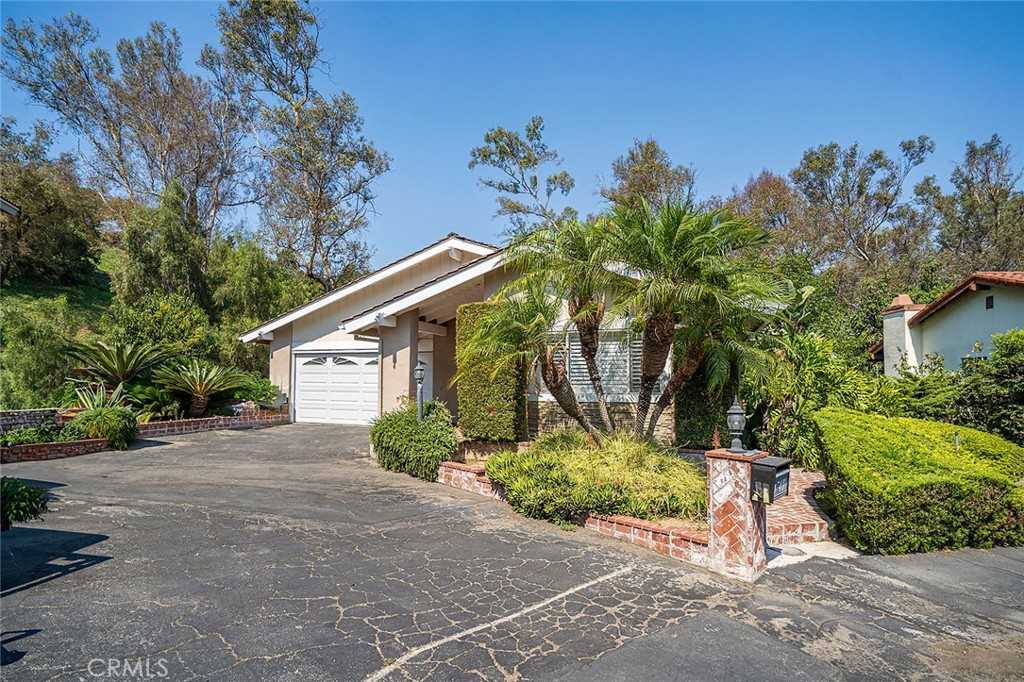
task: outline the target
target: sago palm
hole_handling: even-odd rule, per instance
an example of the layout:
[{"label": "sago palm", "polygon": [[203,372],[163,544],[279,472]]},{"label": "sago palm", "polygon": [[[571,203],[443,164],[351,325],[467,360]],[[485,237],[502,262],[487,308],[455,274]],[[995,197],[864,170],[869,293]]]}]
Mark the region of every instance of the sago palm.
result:
[{"label": "sago palm", "polygon": [[558,328],[563,303],[562,299],[554,294],[542,276],[527,275],[518,279],[513,287],[506,287],[494,298],[492,308],[483,316],[470,339],[458,350],[457,367],[467,367],[485,362],[493,367],[494,375],[513,367],[522,367],[534,379],[539,374],[543,384],[564,412],[590,434],[599,446],[602,442],[601,433],[583,413],[569,380],[564,328]]},{"label": "sago palm", "polygon": [[108,387],[113,387],[130,381],[146,370],[173,356],[174,348],[168,345],[119,343],[110,344],[101,341],[75,343],[69,350],[69,354],[82,364],[76,370],[79,374],[102,382]]},{"label": "sago palm", "polygon": [[608,310],[613,275],[607,271],[600,257],[601,232],[592,224],[566,220],[557,227],[539,229],[513,242],[508,248],[504,259],[506,266],[526,277],[511,283],[509,290],[513,291],[536,280],[547,282],[550,291],[565,301],[569,318],[579,337],[581,352],[595,396],[603,429],[610,434],[615,430],[609,413],[600,369],[596,358],[600,341],[600,328]]},{"label": "sago palm", "polygon": [[212,397],[224,392],[247,386],[252,380],[248,375],[236,369],[217,366],[207,362],[192,359],[186,363],[176,363],[158,368],[153,375],[156,383],[167,390],[183,394],[190,398],[189,416],[194,418],[203,416]]},{"label": "sago palm", "polygon": [[[722,378],[730,361],[750,354],[742,341],[745,329],[755,326],[757,318],[769,315],[774,303],[786,299],[790,288],[786,280],[756,266],[743,255],[764,241],[766,233],[726,210],[697,213],[680,203],[668,202],[656,210],[641,200],[637,206],[617,205],[603,225],[602,258],[620,272],[617,312],[634,316],[642,330],[641,375],[633,433],[640,438],[652,433],[657,419],[671,401],[675,393],[705,361],[711,363],[712,376]],[[685,347],[651,413],[652,394],[662,375],[678,334]]]}]

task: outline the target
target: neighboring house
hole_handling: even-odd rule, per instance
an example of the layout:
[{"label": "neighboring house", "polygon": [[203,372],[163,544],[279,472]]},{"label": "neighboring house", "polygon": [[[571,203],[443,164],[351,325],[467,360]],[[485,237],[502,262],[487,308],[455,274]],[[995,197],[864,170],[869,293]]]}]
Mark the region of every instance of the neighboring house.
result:
[{"label": "neighboring house", "polygon": [[[456,390],[448,387],[455,373],[455,317],[459,305],[486,300],[511,278],[502,262],[500,248],[452,234],[422,249],[256,327],[238,337],[245,343],[268,343],[271,351],[269,377],[290,403],[293,421],[365,425],[382,412],[396,407],[403,396],[415,397],[416,387],[413,371],[419,361],[425,364],[424,397],[442,399],[456,416],[458,409]],[[628,420],[639,379],[640,341],[623,330],[606,331],[599,356],[613,412]],[[532,432],[546,431],[568,422],[549,395],[531,393],[528,414]],[[568,338],[570,379],[584,403],[593,391],[578,351],[578,340]],[[657,433],[660,440],[670,442],[674,437],[673,410],[666,410]]]},{"label": "neighboring house", "polygon": [[883,313],[883,340],[868,349],[873,360],[884,362],[885,375],[896,376],[904,356],[909,368],[918,368],[927,357],[941,356],[947,369],[957,369],[968,359],[988,356],[993,335],[1011,330],[1024,328],[1024,272],[975,272],[928,305],[915,304],[909,295],[898,295]]}]

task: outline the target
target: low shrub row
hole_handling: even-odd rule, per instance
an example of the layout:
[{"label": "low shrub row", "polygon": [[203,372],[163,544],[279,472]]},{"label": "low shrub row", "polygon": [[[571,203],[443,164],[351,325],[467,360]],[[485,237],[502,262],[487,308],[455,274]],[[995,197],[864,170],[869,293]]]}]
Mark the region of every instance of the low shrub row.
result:
[{"label": "low shrub row", "polygon": [[504,487],[508,501],[515,510],[528,516],[551,521],[568,528],[584,514],[620,514],[651,520],[670,517],[703,521],[706,517],[706,482],[703,474],[697,467],[651,442],[639,442],[623,435],[608,437],[602,448],[590,448],[583,432],[563,431],[541,437],[528,451],[500,453],[488,459],[485,466],[488,478]]},{"label": "low shrub row", "polygon": [[48,424],[39,426],[16,429],[3,433],[0,441],[5,446],[51,442],[59,442],[99,438],[105,438],[111,448],[125,450],[136,436],[138,431],[138,425],[135,413],[125,407],[102,406],[82,411],[62,428]]},{"label": "low shrub row", "polygon": [[428,481],[436,481],[440,463],[452,457],[459,445],[450,413],[442,402],[430,401],[424,404],[423,421],[418,420],[416,403],[412,403],[382,414],[371,425],[369,435],[375,456],[382,468],[391,471],[404,472]]},{"label": "low shrub row", "polygon": [[827,513],[835,519],[839,529],[859,550],[887,554],[1024,543],[1024,449],[996,436],[962,427],[907,418],[888,418],[844,409],[826,408],[813,416],[821,446],[828,486],[821,499]]}]

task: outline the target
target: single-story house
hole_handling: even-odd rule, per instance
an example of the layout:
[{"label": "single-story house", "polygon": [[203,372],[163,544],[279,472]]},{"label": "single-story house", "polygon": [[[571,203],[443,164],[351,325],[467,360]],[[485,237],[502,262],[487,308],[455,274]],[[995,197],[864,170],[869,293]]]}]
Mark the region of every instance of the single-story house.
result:
[{"label": "single-story house", "polygon": [[[289,402],[293,421],[345,424],[368,424],[383,411],[394,409],[403,397],[417,395],[413,370],[419,361],[425,365],[424,396],[444,401],[455,416],[458,411],[457,392],[450,384],[455,373],[455,320],[458,307],[467,303],[485,301],[513,276],[504,267],[501,248],[451,234],[401,259],[247,331],[239,337],[242,342],[270,345],[269,377]],[[612,413],[629,420],[639,380],[639,340],[623,329],[608,329],[599,354]],[[567,418],[545,392],[531,391],[528,414],[532,434],[569,423]],[[568,339],[570,379],[585,407],[592,390],[572,335]],[[667,443],[674,439],[673,410],[666,410],[656,436]]]},{"label": "single-story house", "polygon": [[971,358],[986,357],[991,348],[991,340],[994,335],[1014,329],[1024,329],[1024,272],[994,271],[973,273],[927,305],[917,304],[907,295],[897,296],[883,313],[883,339],[867,349],[873,360],[883,362],[885,375],[896,376],[904,356],[909,369],[918,368],[927,357],[941,357],[946,369],[956,369]]}]

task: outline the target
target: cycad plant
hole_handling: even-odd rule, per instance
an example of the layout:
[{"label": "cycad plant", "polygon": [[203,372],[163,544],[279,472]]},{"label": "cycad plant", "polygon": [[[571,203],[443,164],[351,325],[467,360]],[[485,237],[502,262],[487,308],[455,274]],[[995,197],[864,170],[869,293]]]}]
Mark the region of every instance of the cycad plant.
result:
[{"label": "cycad plant", "polygon": [[603,234],[594,223],[582,223],[575,221],[564,221],[553,227],[541,228],[514,241],[506,251],[504,259],[507,268],[525,275],[524,279],[512,282],[510,287],[512,291],[535,280],[545,281],[550,291],[565,301],[567,315],[579,338],[581,356],[584,361],[595,396],[602,429],[610,434],[615,430],[609,412],[600,369],[597,360],[601,326],[608,311],[615,277],[607,270],[602,259],[601,239]]},{"label": "cycad plant", "polygon": [[[758,266],[747,254],[766,239],[764,232],[726,210],[699,213],[678,202],[667,202],[656,210],[641,199],[638,205],[616,205],[609,219],[603,222],[602,257],[619,276],[616,314],[634,317],[642,332],[641,375],[633,433],[637,438],[650,437],[662,412],[667,408],[678,389],[705,363],[713,383],[723,386],[739,361],[756,359],[757,349],[747,341],[750,332],[771,315],[777,304],[789,298],[792,286],[785,279]],[[653,396],[675,342],[679,341],[684,349],[659,397]]]},{"label": "cycad plant", "polygon": [[174,363],[158,368],[154,373],[154,381],[167,390],[180,393],[189,397],[189,416],[194,418],[203,416],[212,397],[218,394],[247,386],[252,380],[248,375],[234,368],[222,367],[206,362],[193,359],[185,363]]},{"label": "cycad plant", "polygon": [[174,355],[174,348],[168,345],[120,343],[109,344],[102,341],[78,342],[69,348],[69,354],[82,364],[75,371],[88,378],[100,381],[109,388],[131,381],[141,373]]}]

